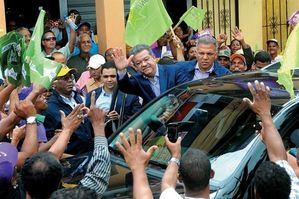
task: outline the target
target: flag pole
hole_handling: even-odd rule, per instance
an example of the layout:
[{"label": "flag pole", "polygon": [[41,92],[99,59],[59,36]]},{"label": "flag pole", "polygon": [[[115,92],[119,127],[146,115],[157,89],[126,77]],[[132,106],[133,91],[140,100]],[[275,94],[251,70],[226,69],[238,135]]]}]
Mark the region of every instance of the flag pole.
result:
[{"label": "flag pole", "polygon": [[180,19],[178,23],[172,28],[175,29],[181,24],[183,20]]},{"label": "flag pole", "polygon": [[[170,30],[173,37],[175,38],[176,36],[174,32],[174,30],[170,25]],[[178,44],[175,45],[177,46],[175,47],[180,48],[180,45]]]},{"label": "flag pole", "polygon": [[193,6],[189,8],[186,13],[185,12],[181,18],[180,18],[179,22],[175,25],[173,29],[176,29],[182,22],[188,14],[194,7],[195,6]]}]

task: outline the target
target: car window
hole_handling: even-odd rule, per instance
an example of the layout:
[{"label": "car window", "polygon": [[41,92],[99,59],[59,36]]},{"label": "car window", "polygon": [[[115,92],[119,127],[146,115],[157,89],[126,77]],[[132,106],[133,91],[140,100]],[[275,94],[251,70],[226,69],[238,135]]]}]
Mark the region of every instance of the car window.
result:
[{"label": "car window", "polygon": [[270,64],[263,68],[261,70],[269,72],[275,72],[276,73],[281,66],[281,63],[280,62],[277,62]]},{"label": "car window", "polygon": [[[182,153],[185,153],[188,149],[193,148],[200,149],[206,151],[213,165],[217,168],[221,161],[224,163],[223,168],[227,167],[228,174],[224,174],[222,169],[222,175],[217,175],[217,170],[215,172],[219,179],[215,179],[215,181],[221,181],[228,177],[233,171],[235,167],[228,159],[232,159],[237,165],[246,152],[246,148],[256,135],[254,127],[256,123],[256,116],[241,99],[222,95],[201,93],[197,91],[188,91],[188,89],[184,91],[166,95],[154,103],[128,124],[123,130],[124,134],[130,126],[135,129],[141,129],[143,133],[143,147],[146,149],[153,145],[158,145],[158,148],[151,158],[151,163],[164,165],[166,166],[170,158],[170,154],[165,146],[164,135],[170,131],[176,131],[182,138]],[[115,142],[119,140],[117,136],[109,145],[116,150]]]}]

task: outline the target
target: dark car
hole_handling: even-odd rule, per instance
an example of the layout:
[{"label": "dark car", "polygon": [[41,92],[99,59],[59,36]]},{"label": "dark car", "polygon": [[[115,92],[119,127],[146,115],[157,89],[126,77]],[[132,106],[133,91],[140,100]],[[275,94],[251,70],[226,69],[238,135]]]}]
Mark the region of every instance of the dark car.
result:
[{"label": "dark car", "polygon": [[[277,78],[276,74],[257,72],[245,74],[239,74],[217,79],[213,79],[190,82],[171,89],[150,103],[141,111],[118,129],[109,139],[109,146],[111,153],[111,159],[113,164],[109,186],[103,198],[132,198],[132,175],[125,162],[115,146],[119,132],[127,132],[128,128],[141,129],[143,133],[143,146],[145,150],[154,144],[160,146],[151,158],[147,171],[151,188],[155,198],[159,198],[161,187],[161,180],[170,158],[170,154],[165,146],[164,137],[166,133],[178,133],[182,138],[182,154],[192,147],[206,151],[216,176],[210,180],[211,198],[250,198],[252,191],[251,184],[255,171],[262,161],[267,159],[266,149],[258,134],[258,125],[259,119],[242,100],[245,97],[252,98],[247,86],[247,82],[252,82],[256,79],[262,81],[271,88],[272,115],[274,121],[286,144],[287,149],[295,145],[290,142],[289,138],[293,131],[299,128],[299,117],[297,117],[299,106],[297,100],[289,100],[289,94],[276,82]],[[85,173],[79,171],[86,163],[89,156],[84,157],[74,157],[78,159],[66,159],[63,164],[68,166],[64,182],[70,183],[79,179]],[[183,193],[183,186],[179,183],[176,191]],[[86,161],[83,165],[82,160]]]}]

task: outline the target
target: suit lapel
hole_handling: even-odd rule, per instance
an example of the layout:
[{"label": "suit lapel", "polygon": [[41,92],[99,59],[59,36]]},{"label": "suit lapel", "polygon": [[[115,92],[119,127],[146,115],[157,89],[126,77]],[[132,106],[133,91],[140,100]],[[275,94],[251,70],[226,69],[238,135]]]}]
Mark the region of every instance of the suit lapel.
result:
[{"label": "suit lapel", "polygon": [[97,100],[98,99],[102,91],[102,87],[100,87],[100,88],[96,90],[95,97],[95,104]]},{"label": "suit lapel", "polygon": [[117,88],[115,88],[112,95],[112,100],[110,106],[110,111],[116,110],[117,111],[116,109],[118,101],[119,101],[118,97],[119,89]]}]

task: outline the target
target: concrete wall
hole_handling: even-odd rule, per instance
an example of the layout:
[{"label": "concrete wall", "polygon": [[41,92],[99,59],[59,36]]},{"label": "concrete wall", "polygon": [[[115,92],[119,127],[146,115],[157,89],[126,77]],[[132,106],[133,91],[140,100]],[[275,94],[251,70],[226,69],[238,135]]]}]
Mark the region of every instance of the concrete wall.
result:
[{"label": "concrete wall", "polygon": [[239,0],[239,27],[242,31],[245,37],[245,41],[251,46],[253,50],[258,50],[263,48],[263,39],[262,34],[263,36],[262,27],[262,0],[249,0],[251,1],[243,0]]}]

